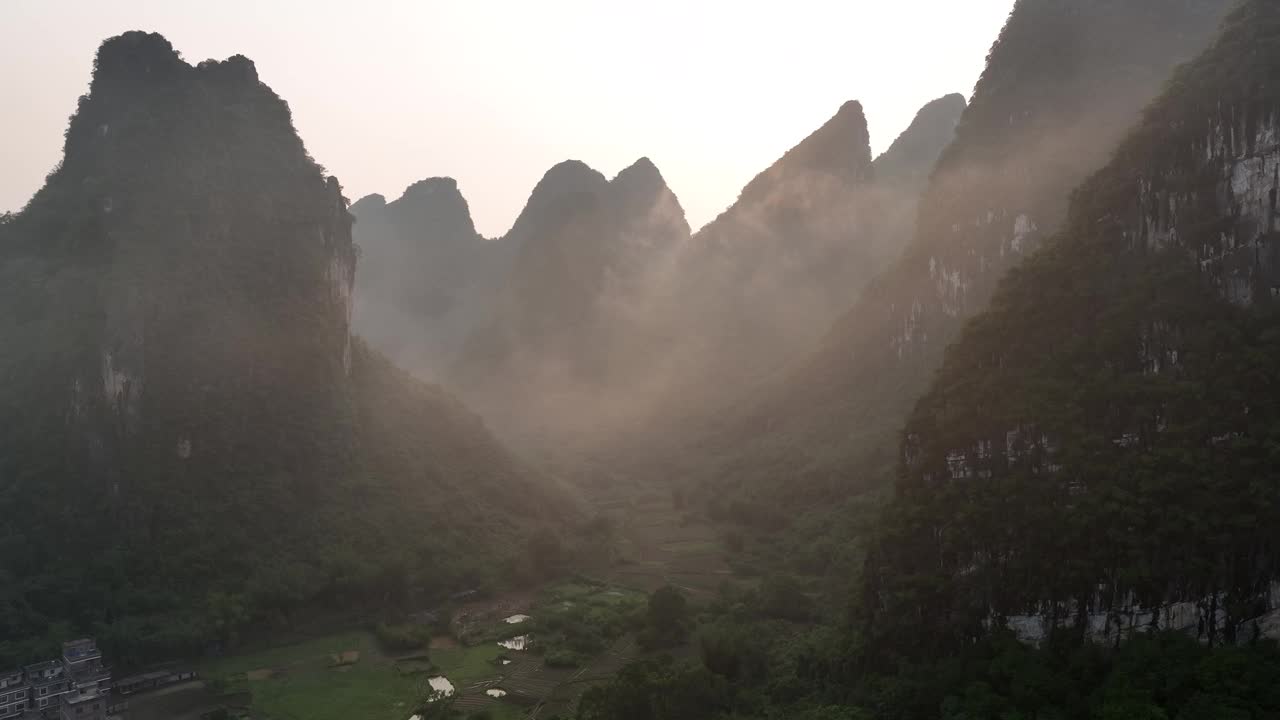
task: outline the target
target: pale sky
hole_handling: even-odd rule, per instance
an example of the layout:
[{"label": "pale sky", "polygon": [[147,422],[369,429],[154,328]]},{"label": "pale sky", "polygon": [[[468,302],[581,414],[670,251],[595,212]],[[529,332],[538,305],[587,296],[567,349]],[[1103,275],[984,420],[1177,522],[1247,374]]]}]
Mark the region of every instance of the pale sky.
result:
[{"label": "pale sky", "polygon": [[874,152],[886,148],[926,101],[953,91],[969,95],[1014,0],[424,0],[0,0],[0,98],[4,99],[0,137],[0,211],[20,209],[59,159],[66,122],[89,83],[93,56],[101,40],[128,30],[160,31],[191,63],[243,53],[256,62],[260,78],[291,104],[296,125],[312,155],[340,180],[352,200],[377,191],[392,200],[417,179],[440,175],[456,177],[483,235],[498,236],[509,228],[540,176],[565,158],[582,160],[610,177],[643,155],[657,164],[697,228],[728,206],[748,180],[833,115],[845,100],[860,99],[868,114]]}]

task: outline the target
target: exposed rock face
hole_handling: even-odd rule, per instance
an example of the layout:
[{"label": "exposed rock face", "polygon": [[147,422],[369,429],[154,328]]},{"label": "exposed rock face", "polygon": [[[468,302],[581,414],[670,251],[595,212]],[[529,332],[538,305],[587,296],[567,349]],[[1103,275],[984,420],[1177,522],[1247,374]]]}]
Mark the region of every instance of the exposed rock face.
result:
[{"label": "exposed rock face", "polygon": [[1057,626],[1109,642],[1132,632],[1158,628],[1190,631],[1209,641],[1251,639],[1253,619],[1280,606],[1278,546],[1271,530],[1280,519],[1280,489],[1265,477],[1280,424],[1275,309],[1280,268],[1274,245],[1280,234],[1274,199],[1280,192],[1280,95],[1271,79],[1280,71],[1280,16],[1271,2],[1246,2],[1227,19],[1222,36],[1204,55],[1180,70],[1105,167],[1075,192],[1062,234],[1000,284],[989,310],[976,318],[949,352],[937,380],[909,420],[903,444],[903,473],[880,552],[870,565],[873,591],[889,623],[919,621],[949,638],[1007,622],[1026,640],[1039,640]]},{"label": "exposed rock face", "polygon": [[[1204,47],[1230,3],[1223,0],[1058,3],[1050,0],[1020,0],[1004,28],[956,132],[956,138],[941,157],[920,206],[915,238],[902,257],[874,280],[826,338],[821,349],[726,427],[713,443],[727,456],[715,486],[750,478],[750,467],[796,467],[787,496],[804,497],[793,485],[797,474],[814,493],[847,492],[848,484],[879,485],[891,472],[893,439],[912,404],[942,360],[942,352],[973,313],[985,307],[996,282],[1061,224],[1071,189],[1106,161],[1119,139],[1161,87],[1172,68]],[[757,444],[744,454],[742,437],[763,430],[785,442]],[[757,488],[773,493],[779,484],[762,478]]]},{"label": "exposed rock face", "polygon": [[[233,593],[255,612],[254,573],[276,577],[281,566],[290,588],[282,609],[332,592],[372,592],[373,574],[409,587],[406,558],[425,568],[436,550],[483,554],[504,531],[480,532],[500,512],[517,534],[526,517],[545,517],[555,503],[454,399],[404,376],[350,337],[356,259],[350,215],[338,184],[310,158],[292,125],[288,106],[258,79],[252,63],[242,57],[190,66],[159,35],[130,32],[101,45],[92,82],[67,130],[64,160],[24,210],[0,224],[0,458],[0,513],[10,520],[3,542],[23,548],[0,584],[0,607],[17,607],[17,597],[39,592],[41,608],[69,608],[66,618],[89,628],[120,621],[119,642],[145,644],[143,628],[126,624],[141,614],[179,613],[200,629],[205,592]],[[100,603],[68,602],[63,593],[80,585],[48,579],[67,576],[89,581]],[[363,580],[336,568],[354,553],[374,572]],[[36,609],[23,623],[45,622]]]},{"label": "exposed rock face", "polygon": [[[140,443],[163,441],[172,464],[182,459],[171,449],[182,443],[196,460],[249,449],[271,457],[280,444],[315,443],[322,448],[337,444],[326,429],[287,439],[297,417],[330,416],[341,403],[351,360],[349,329],[355,260],[350,221],[337,181],[323,176],[293,131],[287,105],[259,82],[252,62],[242,57],[190,67],[161,36],[130,32],[101,46],[89,95],[83,98],[67,133],[65,160],[24,212],[11,223],[7,253],[25,265],[38,262],[46,282],[26,280],[32,303],[52,306],[79,319],[66,333],[74,366],[33,368],[61,375],[67,406],[73,407],[95,453],[124,458]],[[273,397],[253,412],[263,426],[247,432],[224,420],[243,414],[249,397]],[[68,273],[83,273],[79,288],[54,289]],[[30,353],[51,349],[39,339],[31,339]],[[123,483],[134,473],[114,464]],[[44,318],[55,324],[67,319],[52,312]],[[17,272],[31,278],[29,266]]]}]

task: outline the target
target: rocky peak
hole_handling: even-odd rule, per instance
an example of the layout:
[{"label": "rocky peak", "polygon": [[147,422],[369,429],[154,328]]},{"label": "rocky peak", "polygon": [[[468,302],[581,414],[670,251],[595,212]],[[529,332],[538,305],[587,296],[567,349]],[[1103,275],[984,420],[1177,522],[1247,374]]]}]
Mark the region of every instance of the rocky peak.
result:
[{"label": "rocky peak", "polygon": [[622,192],[634,192],[638,194],[654,194],[666,188],[666,183],[659,170],[648,157],[642,157],[620,172],[611,182],[615,190]]},{"label": "rocky peak", "polygon": [[782,157],[782,164],[793,170],[803,169],[812,172],[825,172],[846,179],[862,179],[872,158],[870,147],[870,133],[867,128],[867,119],[860,101],[851,100],[841,106],[834,117]]},{"label": "rocky peak", "polygon": [[857,182],[867,178],[871,164],[871,155],[869,133],[862,105],[857,101],[848,101],[842,105],[836,115],[790,150],[770,168],[753,179],[742,191],[740,201],[753,202],[763,200],[781,184],[801,178],[828,177],[847,183]]},{"label": "rocky peak", "polygon": [[582,208],[598,202],[608,187],[608,181],[602,174],[580,161],[568,160],[557,164],[547,171],[534,188],[527,203],[506,237],[519,243],[545,225],[565,222]]},{"label": "rocky peak", "polygon": [[363,216],[375,214],[384,210],[387,204],[386,197],[380,194],[374,193],[361,198],[351,205],[349,209],[350,213],[359,220]]},{"label": "rocky peak", "polygon": [[409,186],[398,200],[388,204],[386,208],[396,223],[411,232],[438,242],[468,242],[478,239],[467,201],[460,191],[456,179],[445,177],[433,177],[415,183]]},{"label": "rocky peak", "polygon": [[93,77],[91,84],[91,94],[109,90],[118,90],[125,87],[161,83],[191,71],[191,67],[185,63],[169,41],[160,34],[138,31],[131,31],[104,41],[101,45],[95,59]]},{"label": "rocky peak", "polygon": [[675,194],[671,191],[657,167],[646,157],[642,157],[617,175],[610,183],[611,194],[623,231],[633,235],[637,233],[646,236],[639,239],[644,246],[668,245],[688,238],[690,231],[683,208]]},{"label": "rocky peak", "polygon": [[911,124],[895,141],[892,146],[873,161],[876,181],[897,186],[906,185],[921,189],[927,181],[941,153],[955,136],[955,130],[966,107],[964,95],[951,94],[932,101],[920,109]]},{"label": "rocky peak", "polygon": [[[893,477],[893,444],[913,401],[924,389],[968,315],[984,307],[997,280],[1060,224],[1072,189],[1107,161],[1126,129],[1141,118],[1141,110],[1158,93],[1173,69],[1206,46],[1232,0],[1077,0],[1019,0],[1003,30],[952,141],[943,152],[921,198],[905,250],[850,303],[817,352],[768,388],[720,442],[745,448],[745,434],[767,422],[778,434],[805,439],[784,449],[730,450],[718,482],[732,483],[735,469],[748,466],[807,466],[816,477],[865,478],[874,485]],[[777,498],[795,497],[795,487],[761,476],[759,488]],[[831,486],[838,493],[848,492],[847,485]]]}]

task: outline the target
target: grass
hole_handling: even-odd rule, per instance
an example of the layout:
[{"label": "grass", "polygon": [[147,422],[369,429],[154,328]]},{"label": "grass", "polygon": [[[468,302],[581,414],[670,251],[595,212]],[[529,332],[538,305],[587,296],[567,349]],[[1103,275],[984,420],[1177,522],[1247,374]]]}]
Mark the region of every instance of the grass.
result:
[{"label": "grass", "polygon": [[[426,693],[426,679],[436,673],[403,674],[394,662],[380,653],[373,635],[363,632],[351,632],[333,635],[306,642],[211,661],[201,666],[200,671],[207,678],[238,676],[253,670],[277,669],[273,676],[247,681],[246,687],[252,694],[252,707],[255,717],[274,720],[407,720],[415,702]],[[468,685],[497,676],[499,670],[494,660],[505,651],[493,643],[475,646],[429,651],[430,660],[461,694]],[[359,661],[340,670],[332,667],[334,654],[352,650],[360,652]],[[495,720],[517,717],[495,703],[491,713]]]},{"label": "grass", "polygon": [[[426,653],[437,670],[421,673],[427,663],[412,659],[401,668],[381,651],[375,637],[369,632],[352,631],[288,645],[239,654],[202,663],[198,669],[204,678],[230,680],[233,686],[251,692],[253,717],[269,720],[407,720],[417,700],[426,693],[426,679],[438,673],[448,678],[460,696],[484,692],[474,686],[503,674],[513,675],[497,686],[536,699],[550,694],[577,671],[546,668],[540,655],[524,656],[519,663],[505,668],[495,662],[503,654],[517,655],[489,641],[468,647],[436,648]],[[513,626],[494,620],[495,631],[532,631],[540,625],[539,619],[570,612],[589,626],[609,627],[644,604],[645,596],[640,592],[579,581],[550,586],[534,610],[528,625]],[[519,720],[528,710],[512,702],[497,700],[482,705],[492,720]],[[352,651],[360,653],[357,661],[343,668],[333,668],[333,656]],[[584,661],[610,665],[610,652]],[[255,670],[272,672],[255,673],[251,681],[245,675]]]},{"label": "grass", "polygon": [[424,694],[425,676],[402,677],[386,663],[371,663],[364,665],[359,664],[344,672],[310,668],[306,671],[250,683],[255,714],[271,720],[335,720],[355,718],[370,720],[406,720],[416,699]]},{"label": "grass", "polygon": [[281,668],[351,650],[360,651],[362,663],[376,655],[380,656],[372,637],[368,633],[358,631],[332,635],[312,640],[214,660],[202,664],[198,670],[205,677],[222,676],[267,668]]},{"label": "grass", "polygon": [[448,678],[458,690],[478,681],[494,677],[498,674],[496,659],[507,651],[493,643],[487,643],[470,647],[461,647],[449,649],[439,649],[431,651],[431,659],[439,669],[441,674]]}]

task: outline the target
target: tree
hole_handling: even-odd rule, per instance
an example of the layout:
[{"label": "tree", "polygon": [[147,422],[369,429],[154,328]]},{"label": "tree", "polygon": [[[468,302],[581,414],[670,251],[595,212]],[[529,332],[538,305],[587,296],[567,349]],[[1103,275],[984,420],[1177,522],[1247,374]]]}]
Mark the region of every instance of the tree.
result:
[{"label": "tree", "polygon": [[668,585],[655,591],[649,598],[647,613],[647,626],[640,639],[642,644],[652,648],[673,646],[683,642],[688,636],[690,620],[687,599],[675,588]]},{"label": "tree", "polygon": [[546,574],[560,565],[563,559],[563,547],[558,536],[548,528],[542,528],[529,540],[529,553],[531,561],[539,573]]}]

